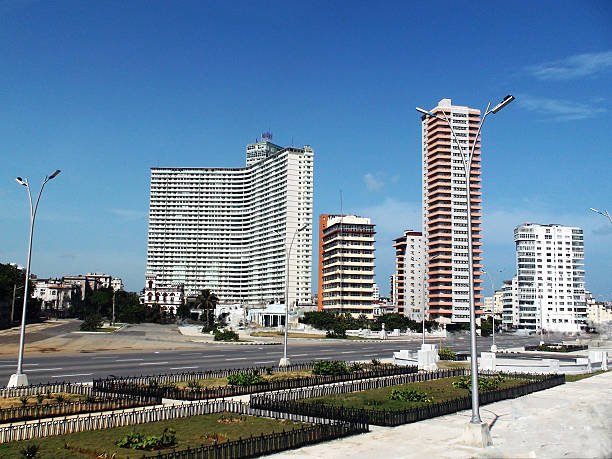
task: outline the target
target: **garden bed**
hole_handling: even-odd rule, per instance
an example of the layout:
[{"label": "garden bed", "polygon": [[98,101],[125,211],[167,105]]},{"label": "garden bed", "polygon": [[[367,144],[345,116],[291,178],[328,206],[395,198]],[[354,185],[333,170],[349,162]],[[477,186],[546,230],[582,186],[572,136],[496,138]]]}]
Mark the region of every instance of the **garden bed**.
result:
[{"label": "garden bed", "polygon": [[[356,392],[340,391],[328,395],[300,400],[293,399],[291,394],[285,393],[251,397],[251,406],[255,408],[273,410],[310,416],[318,416],[341,420],[387,426],[394,426],[448,414],[471,408],[470,378],[468,374],[451,378],[434,378],[439,372],[433,372],[432,377],[427,380],[398,385],[386,385],[372,389]],[[520,396],[565,383],[565,375],[527,375],[513,374],[500,376],[494,375],[481,376],[479,396],[481,405]]]},{"label": "garden bed", "polygon": [[[228,397],[269,391],[289,389],[348,381],[416,373],[416,367],[403,367],[377,364],[354,364],[348,365],[343,362],[318,361],[310,364],[298,364],[295,368],[277,369],[270,367],[252,368],[202,373],[189,373],[132,378],[106,379],[94,380],[93,384],[94,390],[112,393],[119,393],[134,396],[157,397],[181,400],[199,400]],[[328,372],[318,372],[316,366],[329,365]]]},{"label": "garden bed", "polygon": [[[309,399],[301,401],[311,404],[324,404],[348,408],[382,410],[402,410],[430,405],[435,403],[444,402],[468,396],[472,392],[467,388],[453,387],[453,382],[457,382],[459,378],[443,378],[434,380],[410,383],[401,385],[350,393],[333,395]],[[391,392],[410,391],[427,395],[432,402],[394,400],[390,398]],[[520,379],[505,379],[498,384],[497,389],[504,389],[519,386],[527,381]]]},{"label": "garden bed", "polygon": [[[122,458],[141,458],[183,449],[210,445],[214,443],[222,443],[252,436],[258,436],[306,427],[308,424],[285,420],[277,420],[224,412],[209,415],[184,418],[152,423],[86,432],[82,432],[33,440],[0,444],[0,457],[20,457],[20,450],[30,444],[39,445],[40,449],[36,458],[75,458],[98,457],[106,453],[109,458],[114,454]],[[176,440],[173,446],[152,451],[123,448],[115,444],[133,432],[148,436],[153,435],[160,436],[166,428],[176,430]]]}]

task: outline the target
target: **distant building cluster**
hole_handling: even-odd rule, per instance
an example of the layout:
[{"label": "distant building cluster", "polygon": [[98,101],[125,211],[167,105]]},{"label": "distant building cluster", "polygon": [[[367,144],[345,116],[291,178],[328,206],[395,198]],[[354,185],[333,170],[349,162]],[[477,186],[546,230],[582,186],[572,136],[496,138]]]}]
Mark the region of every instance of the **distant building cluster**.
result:
[{"label": "distant building cluster", "polygon": [[[442,99],[421,121],[422,231],[408,230],[389,243],[395,250],[395,271],[389,278],[389,298],[383,298],[375,279],[375,222],[366,216],[327,213],[319,216],[318,291],[313,297],[310,289],[312,270],[312,208],[314,151],[309,146],[297,148],[275,145],[269,132],[246,147],[246,168],[152,168],[146,280],[141,302],[149,305],[157,303],[170,310],[206,288],[216,293],[223,307],[264,308],[253,316],[263,327],[285,324],[271,304],[283,305],[287,288],[290,309],[295,313],[296,307],[341,313],[372,318],[395,311],[414,320],[431,319],[447,325],[460,325],[470,321],[470,291],[473,295],[476,318],[494,316],[505,329],[548,330],[574,334],[591,324],[610,320],[610,306],[593,300],[585,290],[584,239],[581,228],[552,224],[526,224],[515,227],[516,275],[504,281],[491,297],[483,298],[483,280],[481,160],[479,125],[482,116],[478,109],[452,104],[452,99]],[[467,178],[462,158],[474,144],[471,169]],[[470,253],[469,234],[473,245]]]},{"label": "distant building cluster", "polygon": [[50,316],[63,317],[68,308],[76,301],[83,301],[88,293],[94,292],[102,288],[111,288],[115,291],[123,290],[123,284],[122,279],[106,274],[94,273],[89,273],[85,275],[68,275],[61,278],[51,278],[43,279],[32,275],[31,279],[34,284],[34,290],[32,293],[32,297],[41,301],[41,311]]}]

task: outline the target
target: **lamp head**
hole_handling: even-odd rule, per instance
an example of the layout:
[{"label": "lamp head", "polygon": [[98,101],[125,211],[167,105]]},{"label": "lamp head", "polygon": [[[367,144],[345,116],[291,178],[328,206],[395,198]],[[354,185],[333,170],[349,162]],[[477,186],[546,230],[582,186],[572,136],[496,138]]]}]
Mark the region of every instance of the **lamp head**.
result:
[{"label": "lamp head", "polygon": [[432,113],[421,108],[417,107],[415,109],[419,112],[427,116],[435,117],[433,116],[436,116]]},{"label": "lamp head", "polygon": [[506,106],[514,100],[515,100],[515,97],[511,95],[507,95],[502,101],[491,110],[492,113],[495,114]]},{"label": "lamp head", "polygon": [[27,187],[27,181],[26,181],[20,177],[17,177],[15,180],[20,184]]},{"label": "lamp head", "polygon": [[590,210],[594,212],[599,213],[599,210],[593,208],[589,208]]},{"label": "lamp head", "polygon": [[49,176],[49,180],[50,180],[54,178],[58,175],[60,174],[61,170],[56,170],[54,173]]}]

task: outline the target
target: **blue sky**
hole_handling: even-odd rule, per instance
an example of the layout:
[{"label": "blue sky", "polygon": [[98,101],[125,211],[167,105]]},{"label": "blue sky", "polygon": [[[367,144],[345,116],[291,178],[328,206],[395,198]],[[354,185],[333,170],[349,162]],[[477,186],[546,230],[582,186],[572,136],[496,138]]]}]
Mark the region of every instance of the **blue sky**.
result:
[{"label": "blue sky", "polygon": [[25,191],[13,181],[15,176],[28,177],[33,186],[58,167],[63,171],[45,190],[37,221],[32,270],[43,277],[99,271],[122,277],[130,290],[141,290],[145,271],[149,167],[154,166],[243,166],[245,145],[269,128],[280,145],[312,145],[315,150],[315,235],[318,214],[339,211],[339,190],[343,190],[345,211],[371,217],[377,226],[377,280],[384,294],[395,263],[390,241],[409,228],[420,229],[420,121],[414,106],[430,108],[447,96],[457,104],[482,108],[512,92],[518,100],[486,122],[483,134],[484,262],[499,283],[516,271],[512,229],[525,221],[583,226],[585,233],[587,287],[599,298],[612,299],[612,225],[587,208],[612,208],[611,162],[612,32],[612,2],[481,2],[300,2],[26,1],[0,1],[0,155],[0,261],[25,264],[28,220]]}]

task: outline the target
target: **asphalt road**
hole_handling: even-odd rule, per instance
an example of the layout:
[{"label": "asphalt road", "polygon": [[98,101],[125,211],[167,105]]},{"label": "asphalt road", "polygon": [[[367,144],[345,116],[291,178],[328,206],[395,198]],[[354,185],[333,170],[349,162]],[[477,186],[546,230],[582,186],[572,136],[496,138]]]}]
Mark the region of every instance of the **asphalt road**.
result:
[{"label": "asphalt road", "polygon": [[[283,353],[283,345],[235,345],[203,343],[201,349],[87,353],[75,355],[59,355],[25,356],[23,368],[31,384],[62,381],[83,382],[112,375],[117,376],[144,375],[170,372],[193,371],[234,367],[271,366],[277,364]],[[416,350],[420,348],[420,341],[411,342],[375,341],[352,341],[289,339],[289,356],[293,362],[308,361],[319,359],[358,360],[370,360],[374,358],[391,358],[393,352],[402,349]],[[500,335],[496,340],[498,347],[503,348],[537,344],[539,340],[537,336],[519,337],[512,335]],[[469,352],[469,334],[460,334],[443,341],[443,345],[450,347],[456,352]],[[0,385],[5,385],[16,368],[16,358],[0,357]],[[491,338],[478,338],[479,351],[488,350],[491,344]],[[437,339],[429,341],[438,343]]]}]

